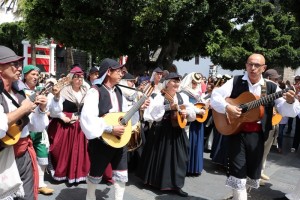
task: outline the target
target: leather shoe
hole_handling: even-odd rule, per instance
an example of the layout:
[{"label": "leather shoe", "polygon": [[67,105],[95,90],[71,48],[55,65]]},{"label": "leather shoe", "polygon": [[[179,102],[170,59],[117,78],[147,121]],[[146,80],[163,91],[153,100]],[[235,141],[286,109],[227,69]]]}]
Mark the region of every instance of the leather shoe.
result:
[{"label": "leather shoe", "polygon": [[188,197],[188,193],[183,191],[182,189],[178,189],[177,191],[176,189],[176,192],[179,196],[184,197]]},{"label": "leather shoe", "polygon": [[42,194],[47,195],[53,194],[54,190],[47,187],[40,187],[39,189],[38,187],[38,192]]},{"label": "leather shoe", "polygon": [[270,178],[266,175],[265,174],[261,174],[261,179],[266,180],[270,180]]}]

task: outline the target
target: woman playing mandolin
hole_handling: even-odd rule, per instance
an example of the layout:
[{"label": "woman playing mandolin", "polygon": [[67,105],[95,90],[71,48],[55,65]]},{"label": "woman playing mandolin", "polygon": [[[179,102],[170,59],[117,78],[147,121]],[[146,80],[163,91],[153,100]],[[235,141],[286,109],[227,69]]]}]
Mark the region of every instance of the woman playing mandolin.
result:
[{"label": "woman playing mandolin", "polygon": [[[187,193],[181,190],[184,184],[188,159],[188,151],[189,143],[185,130],[178,125],[183,122],[179,119],[186,119],[189,121],[194,121],[196,115],[193,109],[193,105],[189,103],[187,95],[178,92],[181,76],[172,72],[165,79],[163,86],[163,92],[158,94],[151,100],[149,108],[145,110],[144,119],[148,121],[154,121],[153,125],[154,127],[154,134],[149,135],[142,154],[139,170],[137,174],[143,181],[145,183],[163,190],[174,190],[178,195],[188,197]],[[181,118],[173,117],[177,115],[178,110],[180,110]],[[185,105],[185,109],[180,109],[181,105]]]},{"label": "woman playing mandolin", "polygon": [[[195,120],[188,125],[185,129],[189,137],[190,148],[189,149],[189,160],[187,170],[187,174],[192,176],[196,176],[200,175],[203,169],[203,154],[204,146],[203,148],[204,142],[204,124]],[[200,86],[202,75],[194,72],[187,75],[182,81],[180,85],[182,94],[184,93],[189,97],[189,101],[193,104],[200,102],[202,102],[201,95],[202,94]],[[195,113],[202,116],[206,113],[205,109],[194,106]]]}]

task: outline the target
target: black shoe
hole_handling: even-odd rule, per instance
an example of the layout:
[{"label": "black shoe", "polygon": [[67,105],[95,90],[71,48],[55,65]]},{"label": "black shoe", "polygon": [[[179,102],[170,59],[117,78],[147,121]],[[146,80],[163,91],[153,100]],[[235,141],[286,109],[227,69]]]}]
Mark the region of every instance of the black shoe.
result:
[{"label": "black shoe", "polygon": [[188,197],[189,196],[187,192],[185,192],[181,189],[177,189],[179,190],[176,190],[176,192],[179,196],[184,197]]}]

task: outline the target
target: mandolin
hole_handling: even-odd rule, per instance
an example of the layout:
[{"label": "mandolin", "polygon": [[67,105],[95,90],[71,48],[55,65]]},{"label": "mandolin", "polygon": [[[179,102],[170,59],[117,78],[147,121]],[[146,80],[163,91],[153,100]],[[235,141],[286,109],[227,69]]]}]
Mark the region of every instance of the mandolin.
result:
[{"label": "mandolin", "polygon": [[242,110],[242,115],[238,118],[232,119],[225,114],[219,113],[213,109],[212,111],[214,122],[217,129],[221,134],[226,135],[230,135],[238,133],[241,129],[244,122],[256,122],[261,120],[263,116],[264,112],[264,105],[273,101],[283,96],[283,94],[289,90],[296,90],[293,88],[287,88],[277,92],[260,98],[260,97],[256,96],[249,92],[244,92],[234,99],[232,98],[226,98],[226,101],[232,105],[239,106]]},{"label": "mandolin", "polygon": [[125,146],[129,141],[131,137],[132,133],[132,129],[131,120],[132,117],[139,109],[144,103],[146,100],[151,94],[154,88],[154,83],[148,85],[147,86],[144,91],[143,95],[135,105],[127,112],[126,113],[122,112],[117,112],[107,113],[103,118],[106,124],[111,125],[122,125],[126,127],[122,136],[118,137],[110,133],[108,133],[104,132],[101,137],[106,143],[112,147],[116,148],[120,148]]},{"label": "mandolin", "polygon": [[[26,126],[26,125],[28,121],[28,116],[30,113],[29,114],[24,116],[15,123],[11,125],[8,129],[6,133],[6,136],[1,139],[4,144],[4,145],[8,146],[16,144],[19,141],[23,127]],[[48,82],[40,92],[33,94],[27,97],[33,102],[35,101],[37,95],[44,95],[49,93],[52,89],[54,85],[54,83],[50,82]],[[66,85],[70,83],[70,79],[69,77],[65,77],[60,80],[59,80],[55,86],[61,88]]]},{"label": "mandolin", "polygon": [[[186,126],[187,122],[187,121],[186,117],[181,114],[181,111],[186,109],[187,108],[183,105],[177,105],[177,112],[176,110],[177,121],[176,123],[171,119],[174,126],[178,125],[180,128],[184,128]],[[161,92],[170,103],[171,104],[175,103],[174,102],[174,99],[166,90],[162,89]]]}]

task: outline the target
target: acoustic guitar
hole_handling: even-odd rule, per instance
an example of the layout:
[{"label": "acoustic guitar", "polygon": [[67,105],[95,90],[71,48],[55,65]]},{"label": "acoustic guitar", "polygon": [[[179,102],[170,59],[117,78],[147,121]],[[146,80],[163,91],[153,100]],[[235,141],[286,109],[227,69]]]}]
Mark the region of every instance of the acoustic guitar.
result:
[{"label": "acoustic guitar", "polygon": [[[8,129],[6,133],[6,136],[1,139],[3,144],[7,146],[13,145],[17,143],[19,141],[23,127],[28,123],[25,122],[29,119],[27,117],[30,113],[27,115],[26,115],[15,123],[11,125]],[[40,95],[44,95],[49,93],[52,89],[54,85],[54,83],[50,82],[48,82],[45,86],[38,94]],[[58,81],[56,85],[57,87],[61,88],[66,85],[70,83],[70,78],[68,77],[64,77],[64,78]],[[35,93],[27,97],[33,102],[35,101],[37,94],[38,93]]]},{"label": "acoustic guitar", "polygon": [[264,112],[264,105],[273,101],[283,96],[283,94],[289,90],[294,90],[294,88],[287,88],[278,92],[259,98],[261,97],[256,96],[249,92],[245,92],[241,94],[235,99],[230,98],[226,98],[226,100],[229,104],[237,106],[242,109],[242,113],[239,118],[231,119],[228,115],[212,110],[213,117],[215,125],[220,134],[227,135],[231,135],[239,132],[241,129],[244,122],[256,122],[261,120],[263,116]]},{"label": "acoustic guitar", "polygon": [[145,89],[143,95],[135,105],[127,112],[126,113],[122,112],[108,113],[103,117],[106,124],[111,125],[122,125],[126,127],[122,136],[118,137],[110,133],[105,132],[102,134],[102,138],[106,143],[112,147],[117,148],[121,148],[125,146],[129,141],[131,137],[132,133],[132,128],[131,119],[134,114],[138,111],[145,101],[151,94],[154,88],[154,83],[151,84],[149,84]]}]

